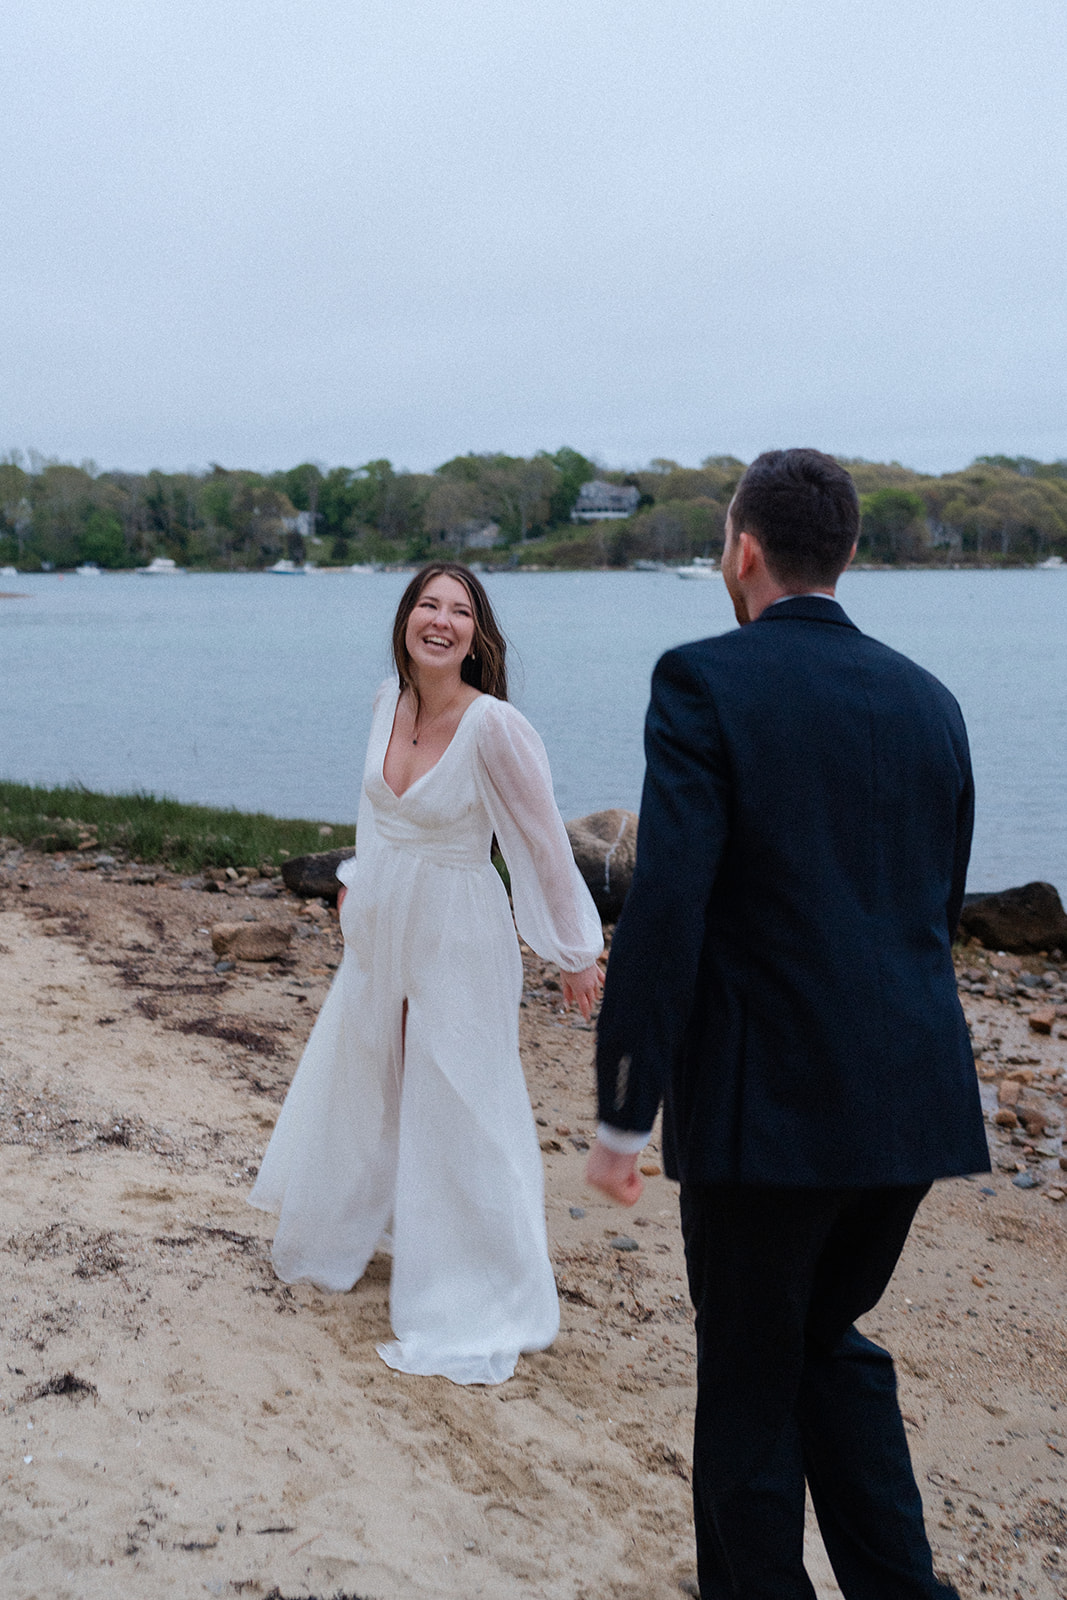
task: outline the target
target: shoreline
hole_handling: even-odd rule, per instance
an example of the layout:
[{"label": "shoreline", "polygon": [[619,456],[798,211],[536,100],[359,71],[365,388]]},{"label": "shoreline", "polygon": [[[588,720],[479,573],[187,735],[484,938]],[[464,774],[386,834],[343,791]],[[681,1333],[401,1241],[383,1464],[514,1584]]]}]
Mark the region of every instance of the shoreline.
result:
[{"label": "shoreline", "polygon": [[[882,572],[967,572],[1066,571],[1067,562],[1050,568],[1044,560],[1005,559],[992,561],[935,561],[887,563],[863,560],[851,563],[847,571]],[[592,572],[604,574],[639,573],[642,577],[672,575],[691,563],[681,561],[651,570],[631,564],[621,566],[593,565],[555,566],[522,561],[493,563],[485,560],[471,553],[467,562],[479,574],[493,576],[526,573],[571,574],[577,572]],[[364,578],[386,574],[395,575],[414,574],[424,562],[374,564],[373,570],[353,572],[350,566],[316,566],[313,576],[348,576]],[[230,576],[275,576],[268,567],[252,568],[199,567],[190,566],[180,570],[171,577]],[[69,579],[79,576],[75,567],[50,571],[35,569],[17,572],[17,579],[30,578]],[[97,576],[108,578],[142,575],[137,567],[102,569]],[[0,593],[0,600],[22,598],[27,595],[6,591]],[[464,561],[466,552],[456,558]]]},{"label": "shoreline", "polygon": [[[277,881],[285,859],[354,843],[356,822],[330,822],[207,806],[155,794],[91,791],[72,784],[40,785],[20,783],[0,776],[0,850],[40,848],[42,835],[52,834],[56,845],[47,852],[61,871],[99,871],[106,877],[139,867],[180,868],[187,880],[216,868]],[[968,894],[994,894],[1011,886],[998,882],[980,887],[968,884]],[[1067,895],[1067,883],[1053,885],[1062,896]],[[135,854],[129,846],[135,843],[141,847]],[[144,848],[153,839],[156,848]]]}]

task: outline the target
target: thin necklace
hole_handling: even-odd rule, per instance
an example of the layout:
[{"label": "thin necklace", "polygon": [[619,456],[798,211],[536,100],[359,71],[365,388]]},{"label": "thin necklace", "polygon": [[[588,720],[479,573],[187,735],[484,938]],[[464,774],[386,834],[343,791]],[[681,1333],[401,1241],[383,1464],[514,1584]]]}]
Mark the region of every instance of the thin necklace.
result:
[{"label": "thin necklace", "polygon": [[[457,692],[446,705],[446,706],[426,723],[421,730],[421,734],[425,734],[428,728],[432,728],[437,721],[441,720],[456,703],[459,697]],[[412,745],[417,746],[420,737],[419,718],[421,707],[421,698],[417,706],[413,723],[414,733],[412,740]]]}]

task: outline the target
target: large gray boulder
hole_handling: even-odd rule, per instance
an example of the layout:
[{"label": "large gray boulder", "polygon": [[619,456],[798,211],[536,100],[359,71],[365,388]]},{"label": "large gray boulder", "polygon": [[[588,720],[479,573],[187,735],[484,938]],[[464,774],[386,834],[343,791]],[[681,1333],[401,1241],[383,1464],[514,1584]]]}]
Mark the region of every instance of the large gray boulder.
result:
[{"label": "large gray boulder", "polygon": [[344,861],[355,855],[354,846],[291,858],[282,864],[281,873],[287,888],[303,898],[321,897],[332,903],[336,903],[340,886],[336,876],[336,868]]},{"label": "large gray boulder", "polygon": [[1058,892],[1050,883],[1034,882],[1023,886],[992,893],[966,895],[958,929],[963,937],[976,938],[988,949],[1019,953],[1058,949],[1067,950],[1067,917]]},{"label": "large gray boulder", "polygon": [[569,821],[566,826],[575,861],[604,923],[617,922],[632,880],[635,861],[638,817],[635,813],[620,809],[610,809]]}]

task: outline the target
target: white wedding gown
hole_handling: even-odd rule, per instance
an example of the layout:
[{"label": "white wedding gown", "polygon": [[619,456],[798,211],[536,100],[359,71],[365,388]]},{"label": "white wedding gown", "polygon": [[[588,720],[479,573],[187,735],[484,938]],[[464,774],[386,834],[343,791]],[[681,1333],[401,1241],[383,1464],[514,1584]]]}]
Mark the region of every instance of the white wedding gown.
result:
[{"label": "white wedding gown", "polygon": [[[382,774],[400,689],[395,680],[382,686],[376,699],[359,809],[356,857],[342,864],[344,959],[313,1029],[269,1144],[250,1201],[280,1217],[273,1248],[274,1269],[285,1282],[307,1280],[327,1290],[350,1290],[378,1246],[393,1249],[390,1314],[396,1339],[378,1350],[389,1365],[409,1373],[443,1375],[459,1383],[499,1383],[512,1374],[519,1353],[549,1346],[559,1329],[558,1305],[545,1228],[541,1156],[518,1053],[518,1012],[523,973],[507,893],[489,857],[494,831],[510,871],[515,924],[538,954],[573,972],[588,966],[603,949],[599,916],[573,861],[540,737],[514,707],[485,694],[470,704],[440,761],[398,798]],[[408,1007],[404,1051],[400,1020],[405,999]]]}]

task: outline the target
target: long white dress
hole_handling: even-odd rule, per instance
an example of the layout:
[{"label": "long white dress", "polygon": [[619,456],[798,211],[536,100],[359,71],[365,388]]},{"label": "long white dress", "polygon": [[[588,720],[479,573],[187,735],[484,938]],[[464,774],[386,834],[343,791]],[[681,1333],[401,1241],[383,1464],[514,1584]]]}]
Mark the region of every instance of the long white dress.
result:
[{"label": "long white dress", "polygon": [[[489,857],[494,831],[508,866],[517,928],[539,955],[573,972],[590,965],[603,949],[600,919],[575,864],[553,796],[547,759],[539,735],[513,706],[484,694],[470,704],[440,761],[397,798],[382,775],[399,693],[396,681],[381,686],[376,701],[360,801],[356,857],[342,865],[344,958],[306,1046],[249,1200],[280,1217],[273,1248],[274,1269],[285,1282],[307,1280],[327,1290],[348,1291],[381,1245],[394,1251],[390,1303],[395,1342],[378,1348],[389,1365],[410,1373],[443,1375],[459,1383],[499,1383],[511,1375],[520,1352],[545,1348],[559,1331],[558,1304],[546,1238],[541,1157],[517,1048],[522,969],[507,893]],[[405,999],[408,1007],[403,1053],[400,1020]]]}]

